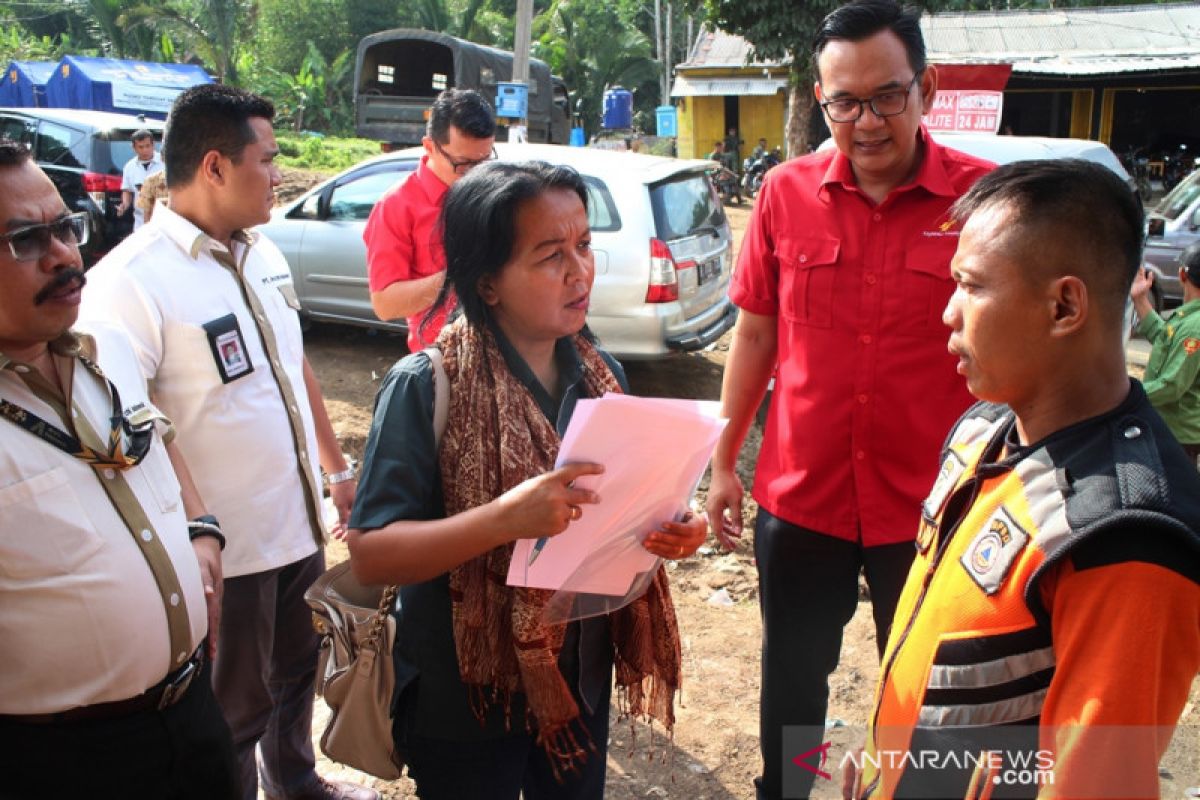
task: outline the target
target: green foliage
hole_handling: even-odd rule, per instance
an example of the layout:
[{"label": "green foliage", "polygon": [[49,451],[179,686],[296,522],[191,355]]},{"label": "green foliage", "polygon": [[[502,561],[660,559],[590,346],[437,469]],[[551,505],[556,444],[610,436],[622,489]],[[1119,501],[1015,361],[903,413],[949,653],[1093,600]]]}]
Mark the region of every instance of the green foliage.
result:
[{"label": "green foliage", "polygon": [[44,35],[40,36],[31,36],[17,25],[0,27],[0,60],[5,64],[12,60],[57,61],[69,53],[88,53],[75,44],[67,32],[57,36]]},{"label": "green foliage", "polygon": [[615,6],[574,0],[557,0],[549,10],[534,21],[534,55],[546,61],[554,72],[564,79],[575,98],[576,125],[582,125],[589,136],[600,128],[604,90],[619,85],[633,91],[635,98],[646,94],[654,104],[658,95],[657,84],[659,65],[652,57],[651,43],[648,37],[624,20]]},{"label": "green foliage", "polygon": [[276,160],[280,165],[328,172],[341,171],[365,159],[380,153],[379,143],[372,140],[318,136],[309,134],[298,134],[293,132],[275,131],[280,150],[280,157]]},{"label": "green foliage", "polygon": [[256,45],[257,57],[272,70],[291,75],[298,73],[310,53],[307,47],[298,46],[305,42],[316,48],[325,59],[331,60],[343,51],[354,46],[349,37],[347,20],[342,0],[260,0],[258,12],[259,34]]},{"label": "green foliage", "polygon": [[352,88],[353,52],[345,49],[330,63],[311,40],[298,71],[294,74],[287,74],[270,68],[251,74],[248,80],[251,89],[272,99],[276,107],[276,123],[288,125],[297,132],[305,129],[340,134],[350,133],[353,124],[353,99]]}]

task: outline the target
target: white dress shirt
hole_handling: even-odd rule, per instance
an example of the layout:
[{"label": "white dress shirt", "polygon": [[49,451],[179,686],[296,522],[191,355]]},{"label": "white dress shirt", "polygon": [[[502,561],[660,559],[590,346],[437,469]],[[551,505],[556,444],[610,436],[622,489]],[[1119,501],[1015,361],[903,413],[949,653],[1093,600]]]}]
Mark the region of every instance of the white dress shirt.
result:
[{"label": "white dress shirt", "polygon": [[[86,329],[93,321],[116,323],[128,332],[158,406],[174,422],[179,446],[208,511],[218,517],[228,543],[222,559],[226,578],[282,567],[315,553],[323,533],[320,505],[318,454],[313,419],[303,375],[303,344],[290,271],[280,251],[262,236],[251,246],[235,241],[233,254],[171,208],[162,205],[144,227],[119,245],[88,272],[79,324]],[[228,338],[213,344],[204,326],[233,315],[241,332],[232,356],[225,353]],[[217,258],[232,256],[242,263],[243,281]],[[243,285],[263,311],[261,320],[243,294]],[[269,358],[267,340],[273,340],[278,359]],[[238,375],[226,382],[221,370]],[[252,369],[243,373],[245,359]]]},{"label": "white dress shirt", "polygon": [[134,225],[134,231],[138,230],[144,223],[144,212],[136,202],[141,186],[149,176],[164,169],[164,165],[159,154],[156,151],[151,161],[143,163],[136,155],[126,163],[123,169],[121,191],[133,193]]}]

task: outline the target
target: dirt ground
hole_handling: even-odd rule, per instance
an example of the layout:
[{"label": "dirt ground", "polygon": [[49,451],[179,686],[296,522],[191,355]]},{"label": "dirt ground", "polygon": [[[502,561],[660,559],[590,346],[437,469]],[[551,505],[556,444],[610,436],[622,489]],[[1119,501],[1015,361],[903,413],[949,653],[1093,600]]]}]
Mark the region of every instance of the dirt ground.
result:
[{"label": "dirt ground", "polygon": [[[669,565],[683,644],[683,683],[673,740],[666,741],[660,729],[650,731],[644,723],[613,720],[610,737],[607,797],[619,800],[671,797],[692,800],[743,800],[755,797],[751,781],[758,772],[758,700],[761,633],[753,559],[748,535],[736,552],[725,554],[709,545],[691,559]],[[333,424],[347,452],[359,458],[369,426],[375,391],[391,364],[406,353],[403,337],[333,326],[314,326],[305,338],[309,357],[322,382]],[[830,736],[837,748],[852,744],[867,718],[878,668],[869,604],[864,599],[845,634],[841,663],[831,682],[829,710]],[[634,394],[717,400],[729,341],[728,335],[706,351],[678,356],[660,363],[628,363],[626,367]],[[320,772],[376,786],[387,798],[415,797],[410,780],[387,783],[323,760]],[[1200,785],[1192,754],[1187,774],[1164,774],[1163,797],[1183,797],[1184,787]],[[738,466],[741,478],[749,485],[762,431],[754,426]],[[738,242],[749,216],[748,207],[727,209]],[[834,781],[817,780],[814,798],[840,797],[836,775]],[[1189,742],[1197,742],[1198,715],[1193,701],[1184,714]],[[326,711],[323,702],[317,701],[314,740],[322,729]],[[331,563],[347,558],[345,548],[335,542],[328,551]],[[744,511],[747,527],[753,522],[753,502]],[[289,183],[294,189],[312,178],[302,175]]]}]

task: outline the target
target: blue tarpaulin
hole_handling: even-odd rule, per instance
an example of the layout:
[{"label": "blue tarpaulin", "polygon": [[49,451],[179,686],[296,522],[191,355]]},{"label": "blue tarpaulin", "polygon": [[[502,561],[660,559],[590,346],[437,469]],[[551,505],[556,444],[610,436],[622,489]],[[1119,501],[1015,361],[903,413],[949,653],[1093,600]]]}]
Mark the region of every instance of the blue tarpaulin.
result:
[{"label": "blue tarpaulin", "polygon": [[0,86],[0,106],[11,107],[46,107],[45,85],[57,65],[53,62],[21,61],[13,60],[9,64]]},{"label": "blue tarpaulin", "polygon": [[196,84],[211,83],[212,79],[201,67],[187,64],[162,63],[75,56],[65,56],[55,67],[54,73],[46,83],[46,94],[49,107],[87,109],[132,114],[141,114],[164,120],[176,96],[185,89]]}]

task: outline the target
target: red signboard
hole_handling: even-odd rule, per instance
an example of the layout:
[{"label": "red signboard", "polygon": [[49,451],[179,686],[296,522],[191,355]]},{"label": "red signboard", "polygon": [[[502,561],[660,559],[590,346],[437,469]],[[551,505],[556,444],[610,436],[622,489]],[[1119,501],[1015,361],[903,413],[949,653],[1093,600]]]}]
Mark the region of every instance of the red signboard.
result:
[{"label": "red signboard", "polygon": [[999,131],[1003,101],[1003,92],[971,89],[953,90],[939,89],[931,108],[924,117],[925,126],[932,132],[970,132],[995,133]]}]

